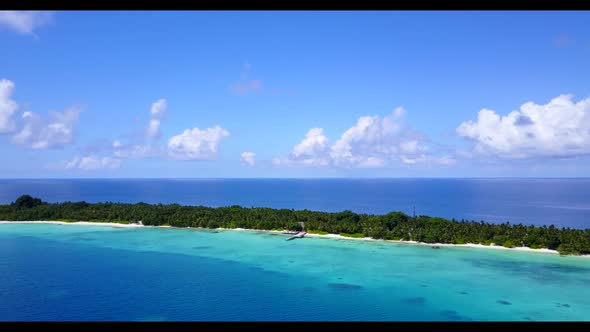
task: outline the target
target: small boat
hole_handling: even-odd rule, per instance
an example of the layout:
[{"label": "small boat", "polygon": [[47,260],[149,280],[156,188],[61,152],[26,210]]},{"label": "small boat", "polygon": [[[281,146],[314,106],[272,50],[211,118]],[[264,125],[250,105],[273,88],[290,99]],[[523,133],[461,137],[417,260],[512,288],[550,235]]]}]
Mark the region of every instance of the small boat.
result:
[{"label": "small boat", "polygon": [[283,234],[297,234],[300,232],[296,231],[287,230],[283,231]]},{"label": "small boat", "polygon": [[288,241],[298,238],[302,238],[308,233],[304,231],[301,232],[299,232],[295,235],[287,239],[286,241]]},{"label": "small boat", "polygon": [[440,246],[433,246],[430,248],[435,249],[440,249]]}]

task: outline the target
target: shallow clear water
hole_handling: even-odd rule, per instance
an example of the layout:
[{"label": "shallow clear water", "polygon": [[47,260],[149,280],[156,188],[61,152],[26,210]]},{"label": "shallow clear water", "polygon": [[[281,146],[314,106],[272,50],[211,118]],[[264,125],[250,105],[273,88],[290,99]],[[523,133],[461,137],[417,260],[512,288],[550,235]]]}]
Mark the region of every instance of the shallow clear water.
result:
[{"label": "shallow clear water", "polygon": [[590,259],[500,250],[443,247],[437,251],[425,246],[372,241],[360,241],[308,238],[286,241],[286,235],[261,232],[147,228],[118,228],[95,226],[62,225],[0,224],[0,320],[149,320],[263,321],[300,320],[306,321],[377,320],[443,321],[472,320],[496,321],[501,320],[590,320]]},{"label": "shallow clear water", "polygon": [[560,227],[590,228],[590,178],[572,179],[156,179],[151,180],[141,179],[56,179],[0,180],[0,204],[10,203],[23,194],[30,194],[50,202],[77,201],[100,202],[105,201],[122,202],[171,203],[209,206],[213,207],[234,205],[279,208],[306,209],[324,211],[333,211],[351,210],[356,212],[381,214],[393,211],[402,211],[412,215],[414,205],[417,214],[469,220],[547,225],[553,224]]}]

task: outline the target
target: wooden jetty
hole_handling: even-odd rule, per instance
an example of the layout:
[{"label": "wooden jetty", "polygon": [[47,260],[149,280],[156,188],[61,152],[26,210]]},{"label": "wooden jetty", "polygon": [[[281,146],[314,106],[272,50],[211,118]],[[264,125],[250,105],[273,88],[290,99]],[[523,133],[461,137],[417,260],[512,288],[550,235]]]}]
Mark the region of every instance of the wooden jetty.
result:
[{"label": "wooden jetty", "polygon": [[298,238],[302,238],[308,233],[304,231],[303,231],[301,232],[300,232],[293,236],[287,239],[287,241],[288,241]]}]

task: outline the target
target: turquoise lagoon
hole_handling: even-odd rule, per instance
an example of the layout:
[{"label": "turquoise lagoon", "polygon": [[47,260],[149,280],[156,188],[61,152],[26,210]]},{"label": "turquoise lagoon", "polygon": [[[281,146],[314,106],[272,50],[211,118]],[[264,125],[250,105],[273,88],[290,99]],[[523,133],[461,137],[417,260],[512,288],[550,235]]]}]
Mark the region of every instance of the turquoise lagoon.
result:
[{"label": "turquoise lagoon", "polygon": [[558,255],[474,248],[446,247],[436,250],[427,246],[376,241],[361,241],[320,238],[308,238],[286,241],[287,235],[266,232],[160,228],[118,228],[99,226],[32,224],[0,224],[0,321],[341,321],[553,321],[590,320],[590,258],[562,257]]}]

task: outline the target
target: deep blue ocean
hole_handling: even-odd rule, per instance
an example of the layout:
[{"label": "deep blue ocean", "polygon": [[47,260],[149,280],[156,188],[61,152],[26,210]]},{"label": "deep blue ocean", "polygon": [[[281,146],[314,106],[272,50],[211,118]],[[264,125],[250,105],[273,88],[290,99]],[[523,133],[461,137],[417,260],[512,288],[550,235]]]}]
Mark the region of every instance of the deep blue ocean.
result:
[{"label": "deep blue ocean", "polygon": [[[381,241],[359,241],[308,237],[286,242],[288,235],[250,231],[159,228],[155,227],[119,228],[108,226],[0,223],[0,321],[580,321],[590,321],[590,258],[483,248],[445,247],[435,250],[426,245],[404,244]],[[25,192],[53,203],[63,201],[176,203],[212,206],[235,205],[337,211],[348,209],[359,212],[382,213],[398,210],[410,213],[415,205],[417,214],[514,223],[551,224],[573,227],[588,227],[590,212],[590,179],[509,179],[282,180],[213,180],[0,180],[0,203],[8,203]]]},{"label": "deep blue ocean", "polygon": [[118,179],[36,180],[0,180],[0,204],[12,203],[20,194],[30,194],[49,202],[75,201],[100,202],[108,201],[119,202],[174,203],[215,207],[231,205],[262,207],[304,209],[335,212],[345,210],[364,213],[382,214],[394,211],[402,211],[411,215],[415,206],[417,215],[424,215],[499,223],[503,222],[583,228],[590,228],[590,179],[162,179],[146,180],[142,179],[124,180]]}]

